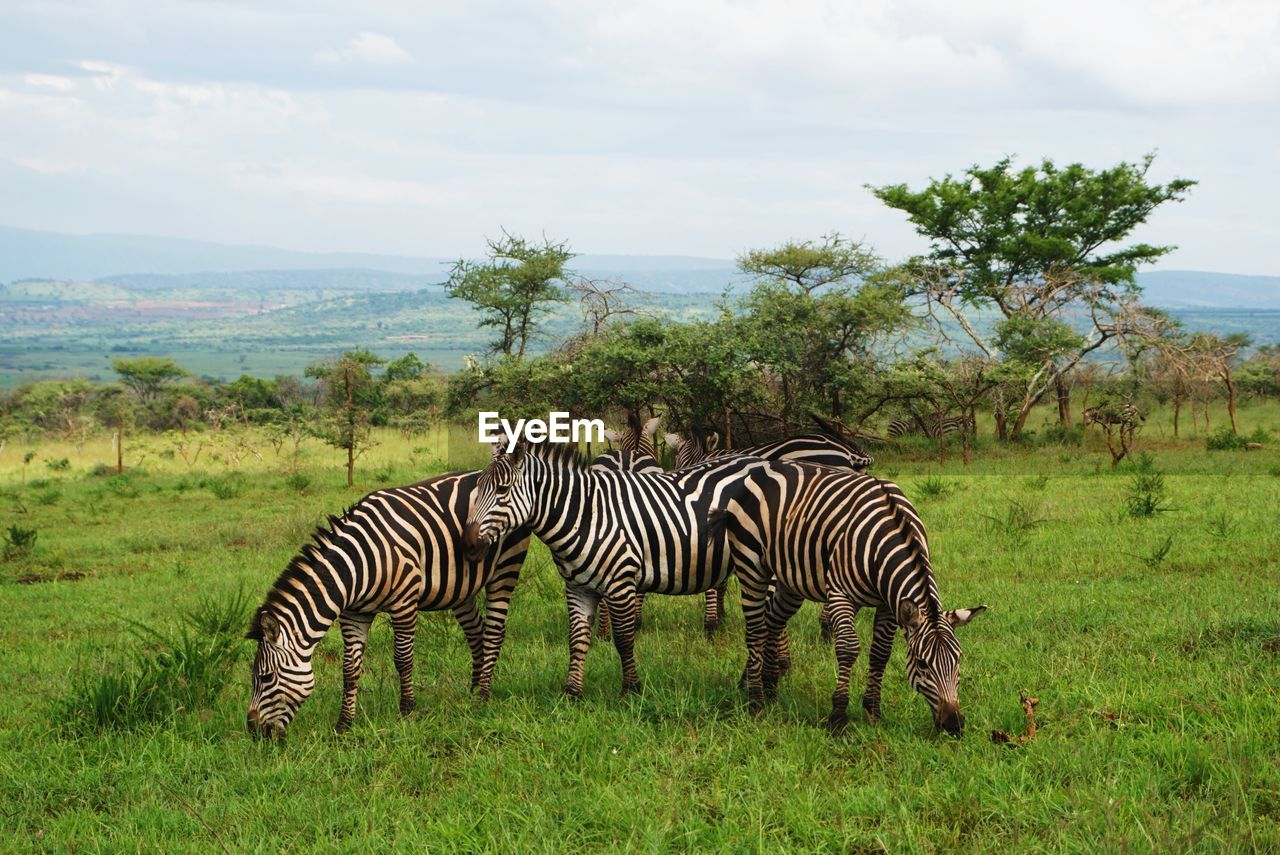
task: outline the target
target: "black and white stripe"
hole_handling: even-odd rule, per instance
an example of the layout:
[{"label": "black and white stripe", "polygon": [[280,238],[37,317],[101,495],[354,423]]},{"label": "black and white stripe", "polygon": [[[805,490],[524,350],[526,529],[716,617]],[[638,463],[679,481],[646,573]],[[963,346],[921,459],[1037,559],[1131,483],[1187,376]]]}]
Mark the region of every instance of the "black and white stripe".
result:
[{"label": "black and white stripe", "polygon": [[[482,698],[486,698],[503,638],[509,601],[528,547],[528,531],[512,531],[474,560],[463,552],[463,526],[480,472],[446,474],[417,484],[373,492],[321,528],[281,574],[254,615],[248,637],[258,641],[247,721],[251,733],[283,736],[295,713],[315,687],[312,660],[317,645],[334,622],[340,621],[344,653],[344,693],[336,729],[341,733],[353,722],[357,689],[370,625],[378,612],[388,613],[394,630],[394,658],[400,681],[402,714],[413,710],[413,642],[418,611],[452,609],[466,636],[472,658],[471,687]],[[477,609],[476,596],[485,590],[484,614]]]},{"label": "black and white stripe", "polygon": [[728,458],[673,473],[644,473],[607,471],[582,464],[570,447],[520,444],[512,454],[498,446],[475,491],[467,532],[470,543],[485,543],[525,525],[547,545],[566,583],[570,623],[570,664],[564,691],[574,698],[582,695],[583,666],[590,639],[590,626],[601,599],[610,613],[615,644],[621,660],[623,692],[639,690],[633,651],[637,592],[652,592],[673,595],[701,593],[722,584],[731,570],[723,540],[711,538],[711,510],[744,472],[765,462],[748,456]]},{"label": "black and white stripe", "polygon": [[[862,447],[838,434],[834,428],[822,422],[824,433],[808,434],[740,449],[720,449],[718,435],[714,433],[698,437],[682,436],[672,433],[665,434],[666,443],[676,451],[676,470],[700,463],[704,460],[735,455],[745,455],[770,460],[791,460],[863,473],[874,464],[874,458]],[[707,592],[704,604],[704,630],[709,636],[717,629],[724,607],[725,586]],[[829,637],[830,622],[825,607],[819,618],[824,637]],[[787,641],[784,634],[782,650],[784,666],[789,662]]]},{"label": "black and white stripe", "polygon": [[967,430],[971,432],[973,427],[972,421],[967,415],[961,416],[944,417],[940,420],[934,415],[923,417],[915,416],[910,419],[902,418],[891,420],[886,427],[886,433],[889,438],[899,438],[905,435],[920,433],[931,439],[936,439],[949,433],[960,432]]},{"label": "black and white stripe", "polygon": [[[748,639],[747,684],[754,709],[777,688],[777,638],[805,599],[825,602],[830,606],[839,674],[828,722],[836,729],[846,724],[850,670],[860,648],[853,622],[860,607],[874,607],[876,612],[864,709],[873,721],[880,716],[880,685],[897,627],[903,627],[908,648],[907,679],[928,700],[936,727],[958,735],[963,725],[957,693],[960,650],[953,628],[967,622],[986,607],[945,612],[941,609],[923,525],[914,509],[896,485],[870,476],[779,460],[747,473],[715,519],[727,529],[736,570],[743,590]],[[767,607],[746,604],[746,592],[764,590],[773,584]]]}]

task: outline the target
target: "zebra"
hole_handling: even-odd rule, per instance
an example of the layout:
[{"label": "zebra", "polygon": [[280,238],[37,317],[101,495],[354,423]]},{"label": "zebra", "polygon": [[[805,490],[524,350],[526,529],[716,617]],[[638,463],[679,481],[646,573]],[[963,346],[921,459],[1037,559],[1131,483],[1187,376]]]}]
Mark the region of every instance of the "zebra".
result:
[{"label": "zebra", "polygon": [[956,689],[960,648],[953,631],[987,609],[983,606],[946,612],[941,609],[923,525],[898,486],[871,476],[787,461],[771,461],[746,473],[713,512],[713,537],[726,530],[734,565],[744,590],[775,586],[766,606],[744,607],[748,639],[747,683],[752,709],[759,709],[765,697],[775,694],[779,670],[777,641],[787,622],[806,598],[826,602],[832,613],[838,673],[828,724],[834,732],[846,726],[850,670],[859,650],[854,620],[860,607],[876,607],[864,709],[872,723],[880,718],[880,686],[898,626],[903,629],[908,649],[908,682],[928,700],[936,727],[958,736],[964,727]]},{"label": "zebra", "polygon": [[[724,541],[710,538],[711,510],[722,494],[745,472],[766,462],[752,457],[731,457],[673,473],[645,473],[609,471],[584,465],[572,447],[521,443],[510,453],[497,444],[473,494],[465,535],[470,545],[490,544],[505,533],[526,526],[548,547],[566,583],[570,626],[570,662],[564,690],[572,699],[582,697],[583,665],[590,640],[590,627],[601,598],[611,615],[614,643],[622,663],[622,693],[640,690],[634,656],[635,598],[638,591],[668,594],[697,594],[722,584],[731,570]],[[762,609],[765,591],[743,598]]]},{"label": "zebra", "polygon": [[898,438],[908,434],[919,432],[932,439],[936,439],[946,434],[955,432],[972,431],[973,422],[970,416],[966,414],[961,416],[945,417],[939,420],[936,415],[924,418],[916,417],[909,419],[901,418],[892,420],[887,424],[886,433],[889,438]]},{"label": "zebra", "polygon": [[655,460],[659,459],[654,440],[662,416],[656,416],[641,424],[637,413],[628,413],[628,426],[621,431],[605,429],[605,437],[624,451],[639,455],[647,455]]},{"label": "zebra", "polygon": [[[807,434],[769,443],[733,450],[719,448],[719,435],[713,432],[704,438],[682,436],[672,433],[665,434],[666,443],[676,451],[675,465],[677,470],[694,465],[704,460],[731,455],[747,455],[770,460],[790,459],[865,473],[874,463],[874,458],[858,444],[844,438],[832,424],[814,415],[823,433]],[[725,586],[706,592],[704,606],[704,632],[710,636],[717,629],[723,610]],[[831,635],[828,611],[824,608],[819,619],[823,639],[830,639]],[[784,652],[788,646],[784,636]]]},{"label": "zebra", "polygon": [[1086,408],[1083,413],[1082,423],[1084,427],[1096,424],[1105,427],[1119,426],[1123,431],[1128,431],[1132,439],[1132,433],[1138,424],[1145,421],[1145,417],[1136,405],[1127,402],[1122,404],[1102,405]]},{"label": "zebra", "polygon": [[[620,447],[596,456],[592,464],[595,468],[618,471],[663,472],[654,441],[662,416],[654,416],[641,425],[638,412],[629,410],[627,427],[620,431],[609,429],[605,431],[605,438]],[[598,637],[607,637],[610,633],[609,610],[599,609],[597,632]],[[645,594],[638,591],[636,599],[636,629],[640,627]]]},{"label": "zebra", "polygon": [[[416,705],[412,680],[414,634],[418,611],[451,609],[465,633],[472,657],[471,688],[481,700],[488,698],[493,671],[503,641],[510,598],[528,547],[528,531],[513,531],[475,558],[463,555],[463,523],[480,472],[451,473],[408,486],[374,491],[320,528],[280,574],[254,615],[246,637],[257,641],[247,722],[251,735],[283,737],[296,712],[314,689],[313,656],[316,646],[335,620],[340,623],[343,645],[343,697],[335,731],[344,733],[354,721],[357,690],[369,628],[377,612],[388,613],[394,632],[394,662],[400,678],[400,711],[407,715]],[[485,590],[484,613],[478,610],[475,596]]]}]

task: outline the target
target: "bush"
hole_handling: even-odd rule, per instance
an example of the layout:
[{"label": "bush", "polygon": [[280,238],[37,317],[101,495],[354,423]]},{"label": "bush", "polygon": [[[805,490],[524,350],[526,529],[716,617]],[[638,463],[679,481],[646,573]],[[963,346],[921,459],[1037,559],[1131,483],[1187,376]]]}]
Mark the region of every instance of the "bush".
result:
[{"label": "bush", "polygon": [[201,480],[199,485],[203,488],[210,490],[217,499],[224,500],[238,498],[243,494],[245,487],[244,479],[237,475],[226,475],[224,476],[209,477]]},{"label": "bush", "polygon": [[1225,450],[1244,450],[1249,443],[1266,443],[1270,438],[1269,432],[1260,428],[1249,435],[1235,434],[1228,428],[1223,428],[1215,434],[1206,437],[1206,450],[1212,451]]},{"label": "bush", "polygon": [[287,476],[284,481],[285,485],[289,488],[300,494],[304,494],[313,481],[309,476],[300,472],[294,472]]},{"label": "bush", "polygon": [[936,475],[930,475],[915,484],[915,492],[927,498],[942,498],[952,493],[955,488],[953,484]]},{"label": "bush", "polygon": [[1065,426],[1060,423],[1055,423],[1044,428],[1039,435],[1039,442],[1043,445],[1073,446],[1078,447],[1083,445],[1085,437],[1085,430],[1080,426]]},{"label": "bush", "polygon": [[12,523],[5,534],[5,539],[3,551],[3,556],[7,560],[29,556],[34,549],[38,538],[38,530],[34,528],[26,528]]},{"label": "bush", "polygon": [[375,480],[380,483],[387,483],[391,481],[396,473],[391,463],[387,463],[373,471],[372,475]]}]

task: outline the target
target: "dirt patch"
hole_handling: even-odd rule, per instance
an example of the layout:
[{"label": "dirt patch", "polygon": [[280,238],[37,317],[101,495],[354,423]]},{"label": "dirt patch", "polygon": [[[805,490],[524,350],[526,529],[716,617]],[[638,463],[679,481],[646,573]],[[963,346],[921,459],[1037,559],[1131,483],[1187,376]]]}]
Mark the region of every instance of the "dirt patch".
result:
[{"label": "dirt patch", "polygon": [[47,574],[41,573],[29,573],[19,577],[15,581],[19,584],[28,585],[54,581],[77,581],[86,577],[86,573],[79,571],[66,571],[62,572]]}]

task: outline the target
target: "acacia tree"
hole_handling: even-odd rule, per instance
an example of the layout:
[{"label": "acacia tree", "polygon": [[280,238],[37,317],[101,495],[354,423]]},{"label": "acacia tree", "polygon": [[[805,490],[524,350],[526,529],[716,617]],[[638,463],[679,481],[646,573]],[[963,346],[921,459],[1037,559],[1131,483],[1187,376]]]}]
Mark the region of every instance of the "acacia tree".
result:
[{"label": "acacia tree", "polygon": [[566,280],[565,264],[573,257],[566,242],[553,242],[544,238],[540,245],[503,231],[501,239],[487,239],[487,259],[481,262],[461,260],[455,263],[445,287],[448,296],[469,301],[482,315],[480,326],[497,328],[500,337],[489,345],[492,352],[523,358],[539,320],[556,303],[565,302],[568,298],[563,284]]},{"label": "acacia tree", "polygon": [[315,364],[306,368],[306,375],[320,380],[323,387],[323,415],[313,427],[313,434],[332,446],[346,452],[347,487],[354,487],[354,461],[370,444],[370,414],[373,409],[375,382],[370,369],[385,362],[367,349],[346,352],[335,361]]},{"label": "acacia tree", "polygon": [[837,419],[843,418],[847,399],[863,389],[870,371],[872,345],[883,335],[903,327],[911,318],[898,280],[876,278],[881,262],[865,245],[832,232],[816,241],[789,242],[775,248],[751,250],[738,258],[739,271],[755,278],[757,283],[739,305],[741,337],[751,357],[761,366],[777,397],[772,409],[785,425],[794,426],[807,420],[810,409],[821,409]]},{"label": "acacia tree", "polygon": [[113,359],[112,368],[120,377],[122,383],[133,391],[144,406],[150,405],[159,395],[165,385],[175,380],[187,375],[187,371],[176,364],[172,359],[148,356],[134,359]]},{"label": "acacia tree", "polygon": [[[903,212],[932,246],[929,255],[913,263],[920,292],[934,309],[949,316],[987,358],[1017,362],[1018,392],[1011,401],[997,391],[994,402],[998,436],[1016,439],[1034,406],[1088,355],[1124,336],[1142,331],[1144,316],[1138,304],[1137,268],[1170,252],[1174,247],[1143,244],[1121,245],[1162,203],[1182,200],[1195,182],[1177,178],[1163,185],[1147,181],[1153,154],[1138,163],[1122,162],[1106,170],[1092,170],[1079,163],[1060,168],[1047,158],[1037,166],[1015,170],[1009,157],[986,169],[975,165],[959,176],[948,175],[916,192],[901,184],[870,188],[887,205]],[[993,311],[1001,318],[992,331],[982,330],[978,315]]]}]

